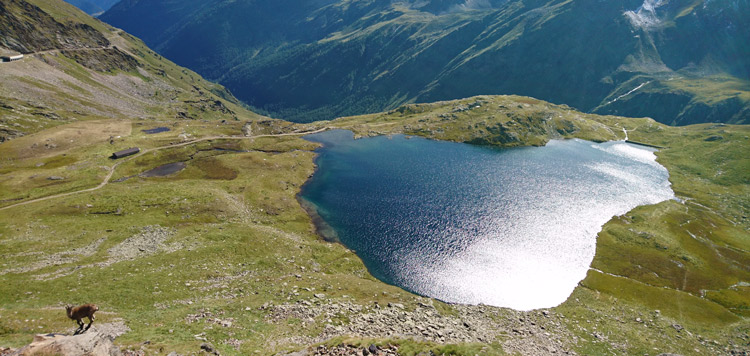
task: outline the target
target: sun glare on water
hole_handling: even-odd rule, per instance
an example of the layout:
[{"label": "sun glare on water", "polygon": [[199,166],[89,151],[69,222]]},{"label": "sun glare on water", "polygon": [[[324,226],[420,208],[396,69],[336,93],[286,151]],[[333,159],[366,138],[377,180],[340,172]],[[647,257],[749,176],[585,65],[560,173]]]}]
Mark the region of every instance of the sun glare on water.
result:
[{"label": "sun glare on water", "polygon": [[[318,162],[320,169],[302,195],[322,209],[322,216],[336,231],[344,244],[356,251],[376,277],[417,293],[450,302],[492,305],[524,310],[556,306],[563,302],[585,276],[595,253],[597,233],[607,221],[640,205],[654,204],[674,197],[666,169],[657,163],[654,150],[621,142],[597,144],[580,140],[554,141],[543,147],[498,150],[467,145],[396,136],[391,138],[380,137],[357,140],[337,138],[322,150]],[[325,136],[311,139],[326,142]]]}]

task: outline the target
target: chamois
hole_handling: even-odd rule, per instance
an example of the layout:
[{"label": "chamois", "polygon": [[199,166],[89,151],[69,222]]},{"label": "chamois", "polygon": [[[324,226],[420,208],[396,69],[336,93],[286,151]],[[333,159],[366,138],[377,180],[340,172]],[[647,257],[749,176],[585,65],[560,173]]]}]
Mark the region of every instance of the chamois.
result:
[{"label": "chamois", "polygon": [[[100,309],[94,304],[86,304],[76,307],[74,307],[71,305],[66,306],[66,310],[68,318],[76,321],[79,327],[74,333],[73,336],[86,331],[91,327],[95,318],[94,313]],[[84,325],[82,319],[85,317],[89,319],[89,323],[85,329],[83,329]]]}]

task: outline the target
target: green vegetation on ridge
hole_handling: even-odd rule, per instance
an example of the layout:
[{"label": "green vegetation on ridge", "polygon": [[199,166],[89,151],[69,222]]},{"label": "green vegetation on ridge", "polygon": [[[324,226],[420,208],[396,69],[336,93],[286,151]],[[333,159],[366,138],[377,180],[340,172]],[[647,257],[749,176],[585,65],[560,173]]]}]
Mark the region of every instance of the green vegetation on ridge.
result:
[{"label": "green vegetation on ridge", "polygon": [[71,5],[63,2],[2,0],[3,15],[0,19],[0,25],[8,29],[0,42],[0,53],[24,52],[26,56],[22,61],[0,64],[0,81],[4,82],[0,90],[0,142],[68,122],[107,119],[154,118],[175,118],[191,120],[226,121],[261,117],[246,109],[223,87],[205,80],[193,72],[178,66],[155,53],[137,39],[85,15]]}]

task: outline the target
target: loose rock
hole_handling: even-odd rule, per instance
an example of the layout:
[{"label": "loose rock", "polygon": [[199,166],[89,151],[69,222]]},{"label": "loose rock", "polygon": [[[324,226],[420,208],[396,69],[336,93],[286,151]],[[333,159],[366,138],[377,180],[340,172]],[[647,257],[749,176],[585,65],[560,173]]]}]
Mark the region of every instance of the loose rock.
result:
[{"label": "loose rock", "polygon": [[113,344],[113,338],[98,332],[92,329],[85,333],[73,336],[69,336],[64,334],[39,334],[35,336],[33,342],[25,347],[17,351],[16,355],[22,356],[39,355],[49,355],[72,356],[86,355],[95,356],[121,356],[120,349]]}]

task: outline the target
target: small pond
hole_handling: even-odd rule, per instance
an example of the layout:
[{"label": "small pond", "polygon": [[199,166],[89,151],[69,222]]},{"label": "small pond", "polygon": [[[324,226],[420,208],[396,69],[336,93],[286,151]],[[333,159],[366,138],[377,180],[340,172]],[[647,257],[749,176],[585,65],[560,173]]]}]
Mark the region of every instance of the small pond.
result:
[{"label": "small pond", "polygon": [[171,130],[167,127],[157,127],[155,128],[142,130],[142,132],[146,133],[147,134],[155,134],[165,132],[167,132]]},{"label": "small pond", "polygon": [[666,169],[656,162],[655,150],[622,142],[594,143],[581,140],[555,140],[542,147],[499,149],[395,135],[354,140],[351,131],[335,130],[307,136],[308,140],[324,143],[316,160],[318,170],[304,188],[301,197],[345,246],[355,251],[375,277],[419,294],[450,302],[493,305],[523,310],[556,306],[564,301],[586,274],[595,252],[597,234],[607,221],[640,205],[654,204],[674,197]]},{"label": "small pond", "polygon": [[139,175],[142,177],[162,177],[174,174],[183,170],[187,166],[185,162],[174,162],[176,163],[171,163],[160,166],[144,172]]}]

